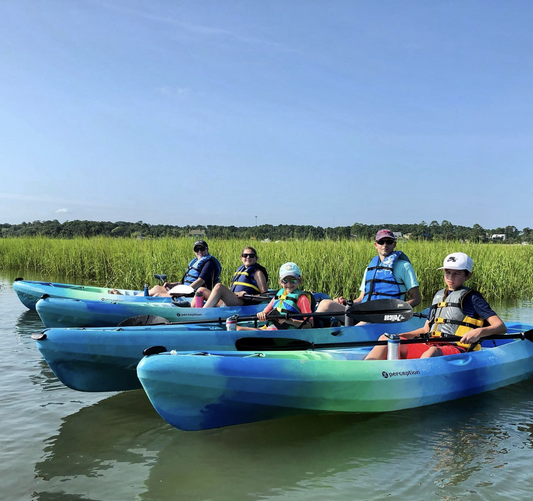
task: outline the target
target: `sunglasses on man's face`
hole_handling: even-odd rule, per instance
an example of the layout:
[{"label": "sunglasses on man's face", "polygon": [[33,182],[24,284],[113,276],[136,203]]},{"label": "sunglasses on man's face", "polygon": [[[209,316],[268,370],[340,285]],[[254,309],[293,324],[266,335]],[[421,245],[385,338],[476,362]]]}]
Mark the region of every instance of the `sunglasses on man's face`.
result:
[{"label": "sunglasses on man's face", "polygon": [[279,281],[284,284],[297,284],[299,281],[299,279],[295,278],[284,278]]},{"label": "sunglasses on man's face", "polygon": [[379,245],[383,245],[387,244],[388,245],[392,245],[394,242],[394,240],[390,239],[382,239],[377,241],[377,242]]},{"label": "sunglasses on man's face", "polygon": [[196,247],[195,249],[194,247],[194,252],[199,252],[204,251],[207,249],[204,247]]},{"label": "sunglasses on man's face", "polygon": [[241,257],[246,258],[255,258],[256,256],[256,254],[252,253],[245,253],[241,254]]}]

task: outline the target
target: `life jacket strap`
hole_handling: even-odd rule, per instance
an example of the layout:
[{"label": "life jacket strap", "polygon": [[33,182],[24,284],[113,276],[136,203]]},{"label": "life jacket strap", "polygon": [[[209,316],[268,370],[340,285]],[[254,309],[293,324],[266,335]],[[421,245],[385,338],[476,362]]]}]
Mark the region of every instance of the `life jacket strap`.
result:
[{"label": "life jacket strap", "polygon": [[233,287],[240,285],[251,288],[255,290],[259,293],[261,292],[259,288],[252,284],[247,282],[233,282],[232,284],[232,288]]},{"label": "life jacket strap", "polygon": [[476,328],[480,327],[484,324],[481,321],[481,324],[477,323],[473,323],[464,321],[460,321],[451,319],[447,319],[439,317],[436,317],[431,323],[432,325],[447,324],[457,325],[461,326],[465,326],[473,329]]}]

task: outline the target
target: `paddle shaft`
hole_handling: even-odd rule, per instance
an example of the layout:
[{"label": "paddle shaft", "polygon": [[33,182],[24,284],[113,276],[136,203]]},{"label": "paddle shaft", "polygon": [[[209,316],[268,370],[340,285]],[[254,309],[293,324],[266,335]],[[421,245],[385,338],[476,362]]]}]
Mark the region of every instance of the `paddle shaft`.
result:
[{"label": "paddle shaft", "polygon": [[[361,303],[357,303],[345,307],[344,315],[356,321],[365,321],[368,323],[395,323],[407,321],[413,316],[413,311],[411,307],[408,303],[395,299],[384,299]],[[171,325],[204,324],[209,323],[222,325],[226,320],[228,316],[224,317],[201,319],[197,319],[175,322],[171,322],[164,318],[156,315],[139,315],[125,319],[119,326],[138,325],[157,325],[161,324]],[[275,309],[267,316],[267,320],[274,319],[303,318],[303,319],[319,317],[330,318],[335,315],[330,312],[296,313],[291,313],[279,314]],[[239,317],[237,314],[236,322],[245,321],[255,321],[260,320],[256,315]]]},{"label": "paddle shaft", "polygon": [[[265,347],[252,346],[258,342],[260,338],[242,338],[236,341],[236,347],[238,351],[281,351],[304,350],[363,347],[385,345],[389,344],[387,340],[360,341],[339,343],[314,343],[299,339],[279,338],[265,338],[273,342],[277,339],[282,342],[291,344],[282,346],[263,346]],[[457,336],[446,337],[420,338],[400,340],[400,344],[435,343],[456,343],[461,339]],[[518,339],[527,340],[533,343],[533,329],[525,332],[514,334],[500,334],[488,336],[480,339],[480,341],[502,339]]]},{"label": "paddle shaft", "polygon": [[[356,321],[365,321],[371,323],[396,323],[405,321],[410,319],[412,315],[412,309],[410,308],[399,309],[401,308],[370,311],[365,311],[362,307],[359,313],[357,305],[353,305],[346,310],[345,314]],[[269,314],[266,320],[271,320],[290,319],[294,318],[298,319],[315,318],[330,318],[333,316],[331,312],[314,312],[312,313],[301,313]],[[180,322],[170,322],[169,324],[179,325],[213,323],[222,325],[226,322],[226,318],[219,317],[215,319],[203,319]],[[237,322],[258,320],[257,314],[250,316],[246,316],[238,317]]]}]

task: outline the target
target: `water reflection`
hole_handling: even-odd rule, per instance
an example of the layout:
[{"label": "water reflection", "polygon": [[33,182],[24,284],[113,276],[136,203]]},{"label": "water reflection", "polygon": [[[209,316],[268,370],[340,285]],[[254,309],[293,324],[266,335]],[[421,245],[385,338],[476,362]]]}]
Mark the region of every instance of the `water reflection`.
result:
[{"label": "water reflection", "polygon": [[[242,492],[268,492],[274,488],[291,489],[302,480],[351,468],[358,459],[355,444],[359,439],[353,428],[379,418],[379,416],[327,416],[275,421],[197,433],[182,432],[167,425],[154,411],[142,391],[117,394],[64,418],[58,433],[46,440],[43,457],[35,466],[35,474],[50,485],[61,486],[65,490],[69,484],[76,486],[92,479],[109,482],[116,477],[122,475],[117,498],[131,499],[135,493],[143,499],[237,499]],[[130,472],[126,479],[121,472],[127,463]],[[286,461],[294,455],[307,459]],[[133,478],[131,474],[132,469],[142,474]],[[386,455],[395,453],[387,450]]]},{"label": "water reflection", "polygon": [[20,338],[29,336],[35,332],[39,332],[43,330],[44,326],[38,314],[35,310],[24,310],[18,317],[16,323],[16,330],[19,337]]},{"label": "water reflection", "polygon": [[[382,415],[298,417],[200,432],[181,432],[164,423],[153,410],[142,391],[120,393],[64,418],[58,433],[46,440],[43,456],[35,465],[35,475],[53,489],[76,493],[91,492],[91,500],[110,499],[104,493],[113,485],[114,499],[141,499],[148,501],[171,499],[199,500],[203,499],[232,500],[246,497],[256,499],[298,492],[307,495],[346,485],[347,493],[357,485],[359,498],[374,499],[392,492],[400,492],[409,499],[416,499],[421,486],[431,490],[454,487],[472,482],[487,467],[504,469],[509,447],[531,447],[533,423],[523,415],[533,415],[533,404],[524,383],[510,388],[452,403]],[[85,485],[97,485],[102,497],[96,496],[94,489],[80,490]],[[406,467],[415,477],[406,476]]]},{"label": "water reflection", "polygon": [[[523,392],[519,401],[504,392],[494,392],[496,396],[487,400],[482,396],[460,402],[375,416],[336,416],[302,417],[234,427],[196,434],[177,433],[160,452],[146,482],[147,490],[140,498],[147,501],[183,496],[187,499],[230,499],[244,495],[259,498],[296,490],[311,491],[322,490],[326,497],[329,489],[347,484],[347,493],[357,485],[359,499],[372,499],[400,492],[410,499],[417,499],[420,487],[406,473],[406,469],[417,474],[417,468],[429,468],[431,474],[420,477],[420,483],[430,488],[458,485],[475,478],[476,473],[486,465],[502,464],[507,453],[502,443],[512,437],[515,442],[523,443],[524,437],[507,418],[521,414],[523,407],[533,407],[530,396]],[[501,420],[499,410],[508,406],[510,397],[514,404],[507,411],[506,420]],[[202,471],[202,487],[199,495],[197,471]],[[180,456],[195,459],[184,462],[176,469]],[[361,486],[360,478],[366,479]]]},{"label": "water reflection", "polygon": [[[434,464],[433,469],[436,485],[441,487],[459,486],[479,476],[480,486],[489,487],[498,481],[493,474],[489,475],[481,472],[507,468],[511,451],[515,454],[522,449],[532,447],[533,417],[533,401],[531,400],[530,385],[528,380],[502,389],[440,405],[442,428],[428,435],[428,445],[434,447]],[[517,489],[518,479],[514,480]]]},{"label": "water reflection", "polygon": [[31,499],[34,501],[98,501],[94,499],[87,497],[84,495],[68,494],[64,492],[33,492]]},{"label": "water reflection", "polygon": [[61,381],[57,378],[44,359],[43,359],[36,362],[36,368],[40,369],[29,375],[30,381],[35,385],[42,387],[43,390],[48,391],[59,389],[64,389],[65,387]]},{"label": "water reflection", "polygon": [[529,324],[533,324],[533,302],[530,298],[518,301],[514,300],[505,301],[503,300],[495,304],[493,302],[491,305],[495,311],[499,314],[504,321],[514,321]]},{"label": "water reflection", "polygon": [[44,480],[50,480],[56,477],[71,477],[81,475],[91,477],[96,477],[109,468],[111,462],[118,461],[130,463],[144,463],[143,455],[136,449],[141,445],[135,442],[150,431],[161,426],[162,422],[141,390],[117,394],[86,407],[62,419],[62,423],[56,435],[52,436],[45,441],[44,454],[42,460],[35,465],[35,473]]}]

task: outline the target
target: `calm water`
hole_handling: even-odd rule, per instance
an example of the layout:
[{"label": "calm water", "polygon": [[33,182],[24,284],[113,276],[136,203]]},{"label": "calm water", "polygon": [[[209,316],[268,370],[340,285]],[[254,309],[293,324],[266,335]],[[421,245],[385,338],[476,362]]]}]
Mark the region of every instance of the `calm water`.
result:
[{"label": "calm water", "polygon": [[[10,285],[17,274],[0,276],[0,354],[3,370],[1,398],[0,499],[54,501],[101,500],[158,500],[336,500],[500,500],[505,497],[517,500],[531,499],[531,461],[533,457],[533,397],[530,381],[468,399],[424,408],[374,416],[318,416],[271,421],[202,432],[182,432],[167,425],[153,410],[143,391],[97,394],[80,393],[62,386],[47,366],[29,335],[43,327],[36,313],[24,309]],[[533,323],[532,304],[495,305],[503,319]],[[25,278],[42,279],[25,274]]]}]

